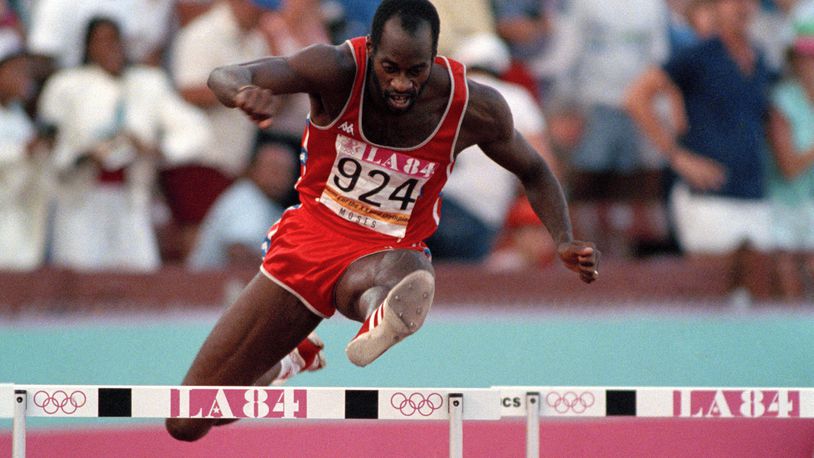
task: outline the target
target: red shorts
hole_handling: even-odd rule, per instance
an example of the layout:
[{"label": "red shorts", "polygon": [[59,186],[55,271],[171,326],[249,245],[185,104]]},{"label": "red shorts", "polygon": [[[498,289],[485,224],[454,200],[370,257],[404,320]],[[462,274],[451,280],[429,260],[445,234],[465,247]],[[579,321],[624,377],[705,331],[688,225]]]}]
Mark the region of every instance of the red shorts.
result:
[{"label": "red shorts", "polygon": [[300,299],[312,312],[324,318],[332,316],[336,310],[334,293],[336,284],[350,264],[365,256],[379,252],[400,249],[408,249],[426,253],[429,257],[429,251],[423,242],[412,244],[399,244],[394,240],[392,244],[384,245],[378,242],[372,243],[347,237],[332,231],[306,209],[297,207],[286,210],[280,220],[271,227],[264,243],[265,254],[260,270],[270,279]]}]

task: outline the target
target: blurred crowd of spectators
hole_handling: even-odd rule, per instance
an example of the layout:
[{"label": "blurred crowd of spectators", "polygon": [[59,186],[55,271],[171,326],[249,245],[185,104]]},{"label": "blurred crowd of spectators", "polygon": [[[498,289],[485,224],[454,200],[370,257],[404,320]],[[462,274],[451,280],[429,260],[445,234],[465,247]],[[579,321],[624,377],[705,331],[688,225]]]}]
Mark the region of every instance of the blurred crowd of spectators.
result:
[{"label": "blurred crowd of spectators", "polygon": [[[703,261],[712,257],[731,259],[734,289],[748,277],[748,255],[757,253],[772,261],[778,294],[788,298],[814,294],[814,0],[433,0],[442,19],[439,53],[464,61],[472,78],[494,86],[510,104],[518,131],[543,155],[566,188],[577,237],[596,241],[605,256],[627,258],[666,253]],[[335,43],[367,32],[378,0],[0,0],[0,269],[29,270],[48,264],[74,269],[151,271],[166,263],[185,263],[190,269],[216,269],[232,263],[257,263],[264,232],[297,197],[291,189],[298,173],[299,140],[309,108],[305,94],[283,97],[274,126],[262,132],[238,112],[221,106],[205,85],[210,70],[220,65],[291,53],[312,43]],[[474,147],[460,154],[445,194],[441,225],[429,244],[436,259],[480,263],[492,270],[508,270],[547,265],[556,249],[522,195],[518,184]]]}]

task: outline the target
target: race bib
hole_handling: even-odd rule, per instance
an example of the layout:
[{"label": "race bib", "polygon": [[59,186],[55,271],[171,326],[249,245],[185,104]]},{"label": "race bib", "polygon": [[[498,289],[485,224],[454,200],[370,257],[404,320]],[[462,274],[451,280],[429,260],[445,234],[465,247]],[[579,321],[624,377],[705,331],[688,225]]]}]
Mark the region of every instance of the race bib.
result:
[{"label": "race bib", "polygon": [[424,185],[433,175],[437,167],[437,163],[416,158],[404,153],[373,146],[338,134],[335,145],[337,155],[324,190],[319,201],[345,220],[350,221],[380,233],[400,238],[405,236],[410,217],[416,201]]}]

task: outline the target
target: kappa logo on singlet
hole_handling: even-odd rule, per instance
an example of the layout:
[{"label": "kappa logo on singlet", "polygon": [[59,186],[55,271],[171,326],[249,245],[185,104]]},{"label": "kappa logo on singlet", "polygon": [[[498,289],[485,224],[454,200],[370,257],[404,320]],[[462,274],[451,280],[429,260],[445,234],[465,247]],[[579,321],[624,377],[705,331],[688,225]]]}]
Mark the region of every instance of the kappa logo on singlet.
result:
[{"label": "kappa logo on singlet", "polygon": [[354,130],[353,125],[346,121],[339,126],[339,129],[351,135],[355,134],[354,133]]}]

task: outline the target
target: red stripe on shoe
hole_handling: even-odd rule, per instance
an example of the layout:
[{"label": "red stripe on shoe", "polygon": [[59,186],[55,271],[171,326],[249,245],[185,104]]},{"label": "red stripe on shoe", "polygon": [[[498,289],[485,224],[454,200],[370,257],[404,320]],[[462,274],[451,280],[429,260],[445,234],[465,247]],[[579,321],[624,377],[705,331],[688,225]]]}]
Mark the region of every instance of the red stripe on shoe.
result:
[{"label": "red stripe on shoe", "polygon": [[369,315],[356,335],[354,339],[364,334],[377,327],[381,323],[384,313],[383,307],[385,306],[383,302],[374,312]]}]

